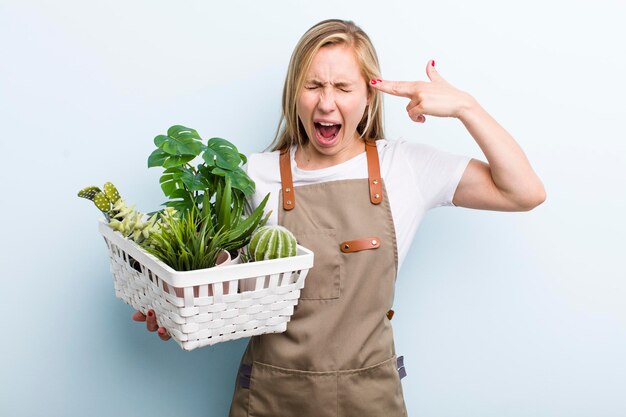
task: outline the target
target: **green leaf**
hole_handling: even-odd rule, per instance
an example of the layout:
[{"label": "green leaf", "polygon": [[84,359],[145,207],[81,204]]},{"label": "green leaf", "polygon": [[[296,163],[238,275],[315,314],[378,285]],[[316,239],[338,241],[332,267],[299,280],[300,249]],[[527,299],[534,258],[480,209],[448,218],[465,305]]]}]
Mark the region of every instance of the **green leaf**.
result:
[{"label": "green leaf", "polygon": [[150,167],[163,166],[163,162],[169,157],[169,154],[168,154],[161,149],[155,149],[151,154],[148,159],[148,167]]},{"label": "green leaf", "polygon": [[190,138],[194,139],[201,140],[201,138],[198,133],[195,129],[190,128],[180,125],[173,125],[168,129],[167,134],[169,137],[180,138]]},{"label": "green leaf", "polygon": [[204,147],[198,134],[195,130],[178,125],[168,128],[167,136],[163,135],[157,136],[154,141],[156,146],[161,149],[169,155],[178,156],[189,155],[194,157],[200,154]]},{"label": "green leaf", "polygon": [[175,207],[178,211],[185,212],[190,210],[195,207],[195,201],[192,194],[188,190],[182,189],[175,189],[169,196],[171,202],[180,202],[180,205]]},{"label": "green leaf", "polygon": [[243,169],[237,168],[236,170],[232,171],[228,174],[232,183],[232,187],[241,191],[242,191],[245,196],[251,196],[255,191],[255,184]]},{"label": "green leaf", "polygon": [[231,222],[232,191],[230,181],[227,176],[225,183],[223,187],[219,186],[216,201],[216,206],[218,210],[217,214],[218,216],[218,228],[223,228],[229,229]]},{"label": "green leaf", "polygon": [[200,174],[195,174],[185,169],[182,173],[180,178],[184,184],[186,188],[190,191],[202,191],[207,188],[208,184],[204,177]]},{"label": "green leaf", "polygon": [[216,166],[228,170],[234,170],[243,162],[236,147],[230,142],[221,138],[210,138],[202,157],[209,166]]},{"label": "green leaf", "polygon": [[170,200],[163,204],[167,207],[171,207],[182,213],[183,212],[188,209],[188,204],[183,200]]},{"label": "green leaf", "polygon": [[180,156],[176,155],[172,155],[164,161],[163,166],[163,167],[168,168],[183,166],[187,163],[195,158],[195,155],[184,155]]},{"label": "green leaf", "polygon": [[236,227],[232,229],[233,237],[234,240],[238,239],[242,239],[246,240],[249,239],[252,233],[256,228],[261,220],[263,215],[263,211],[270,195],[269,192],[263,200],[250,215],[243,222],[239,223]]},{"label": "green leaf", "polygon": [[163,192],[165,196],[170,197],[173,192],[178,188],[179,181],[175,178],[173,174],[163,174],[160,178],[160,184]]},{"label": "green leaf", "polygon": [[154,142],[157,147],[161,148],[163,144],[167,141],[168,137],[163,135],[159,135],[155,137]]}]

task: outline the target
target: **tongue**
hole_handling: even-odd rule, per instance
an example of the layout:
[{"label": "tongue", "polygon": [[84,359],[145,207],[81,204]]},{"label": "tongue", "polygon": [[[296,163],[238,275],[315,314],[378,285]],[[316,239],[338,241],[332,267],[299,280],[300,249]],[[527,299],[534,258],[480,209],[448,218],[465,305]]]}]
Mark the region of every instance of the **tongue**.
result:
[{"label": "tongue", "polygon": [[320,124],[319,128],[320,132],[324,138],[328,139],[329,138],[333,137],[338,131],[340,127],[340,126],[336,125],[332,126],[321,126]]}]

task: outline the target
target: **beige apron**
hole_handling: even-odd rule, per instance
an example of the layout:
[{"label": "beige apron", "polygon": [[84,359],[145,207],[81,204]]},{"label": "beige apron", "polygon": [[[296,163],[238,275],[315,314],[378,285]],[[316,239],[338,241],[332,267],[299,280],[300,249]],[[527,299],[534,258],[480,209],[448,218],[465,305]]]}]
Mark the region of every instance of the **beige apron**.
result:
[{"label": "beige apron", "polygon": [[378,154],[375,142],[366,142],[369,179],[339,180],[293,188],[289,150],[282,152],[280,158],[282,188],[280,197],[278,222],[292,231],[300,244],[315,252],[314,266],[309,272],[297,306],[285,332],[252,337],[242,357],[229,417],[349,417],[394,417],[407,416],[400,379],[406,374],[400,357],[396,357],[391,324],[392,306],[397,268],[397,252],[394,225],[387,196],[380,174]]}]

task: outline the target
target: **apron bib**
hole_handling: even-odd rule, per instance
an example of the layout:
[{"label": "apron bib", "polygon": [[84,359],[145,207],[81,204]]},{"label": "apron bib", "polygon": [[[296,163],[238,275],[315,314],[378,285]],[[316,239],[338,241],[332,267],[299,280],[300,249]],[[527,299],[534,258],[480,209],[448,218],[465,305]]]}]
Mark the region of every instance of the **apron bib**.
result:
[{"label": "apron bib", "polygon": [[293,187],[289,149],[280,153],[281,186],[278,223],[292,231],[300,244],[312,250],[315,254],[314,267],[309,271],[300,298],[285,332],[252,336],[242,358],[229,417],[325,417],[407,416],[400,379],[405,375],[402,359],[396,356],[392,328],[390,323],[397,267],[397,251],[394,225],[386,192],[380,173],[378,154],[375,142],[366,142],[368,179],[341,180]]}]

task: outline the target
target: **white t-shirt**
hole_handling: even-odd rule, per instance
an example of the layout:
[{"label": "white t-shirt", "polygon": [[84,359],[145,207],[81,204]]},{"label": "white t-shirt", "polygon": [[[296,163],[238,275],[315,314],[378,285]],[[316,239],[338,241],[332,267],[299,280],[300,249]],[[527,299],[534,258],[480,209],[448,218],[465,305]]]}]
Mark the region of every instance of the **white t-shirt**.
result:
[{"label": "white t-shirt", "polygon": [[[396,233],[398,256],[398,269],[402,264],[420,223],[427,210],[442,206],[454,206],[452,199],[459,182],[471,157],[444,152],[428,145],[409,142],[402,139],[395,141],[381,139],[376,141],[380,161],[381,173],[388,196]],[[256,185],[256,190],[249,203],[255,208],[269,192],[270,194],[265,210],[273,210],[267,225],[278,224],[279,196],[281,185],[279,166],[279,151],[250,154],[245,170]],[[291,147],[291,159],[293,182],[294,187],[321,182],[348,179],[368,178],[366,154],[364,152],[340,164],[317,170],[303,170],[298,167],[294,158],[296,146]]]}]

